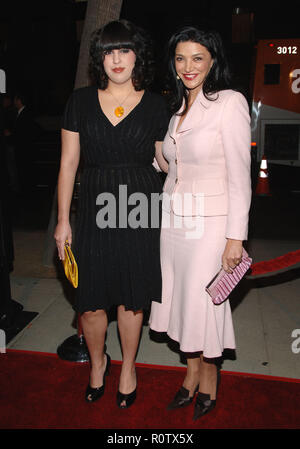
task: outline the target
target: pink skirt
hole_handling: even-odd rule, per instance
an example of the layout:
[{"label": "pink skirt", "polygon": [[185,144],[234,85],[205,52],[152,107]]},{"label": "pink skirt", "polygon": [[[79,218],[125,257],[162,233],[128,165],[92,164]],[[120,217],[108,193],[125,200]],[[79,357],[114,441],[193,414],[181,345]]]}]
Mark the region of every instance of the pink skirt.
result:
[{"label": "pink skirt", "polygon": [[204,357],[209,358],[220,357],[225,348],[235,349],[235,340],[229,299],[219,305],[214,305],[210,297],[205,291],[205,287],[221,267],[221,259],[226,243],[225,233],[227,216],[201,217],[179,217],[163,211],[161,238],[161,262],[163,282],[162,297],[162,303],[152,302],[149,324],[151,329],[158,332],[167,332],[168,336],[179,343],[182,352],[203,352]]}]

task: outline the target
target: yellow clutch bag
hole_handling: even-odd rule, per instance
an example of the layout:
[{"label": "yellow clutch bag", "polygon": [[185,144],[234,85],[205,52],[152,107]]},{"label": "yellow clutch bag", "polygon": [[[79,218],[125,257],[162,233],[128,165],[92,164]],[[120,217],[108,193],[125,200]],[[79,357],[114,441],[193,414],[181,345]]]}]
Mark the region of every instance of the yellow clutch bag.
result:
[{"label": "yellow clutch bag", "polygon": [[65,274],[67,278],[73,286],[75,288],[77,288],[78,284],[78,267],[75,258],[68,242],[69,241],[66,241],[64,247],[65,259],[64,257],[63,263]]}]

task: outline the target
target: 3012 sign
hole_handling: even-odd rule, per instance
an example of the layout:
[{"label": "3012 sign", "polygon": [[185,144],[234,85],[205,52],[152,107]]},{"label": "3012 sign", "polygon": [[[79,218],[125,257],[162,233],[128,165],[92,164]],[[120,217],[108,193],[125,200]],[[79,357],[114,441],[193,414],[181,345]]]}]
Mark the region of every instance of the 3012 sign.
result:
[{"label": "3012 sign", "polygon": [[277,54],[298,54],[298,50],[297,46],[278,46],[277,49]]}]

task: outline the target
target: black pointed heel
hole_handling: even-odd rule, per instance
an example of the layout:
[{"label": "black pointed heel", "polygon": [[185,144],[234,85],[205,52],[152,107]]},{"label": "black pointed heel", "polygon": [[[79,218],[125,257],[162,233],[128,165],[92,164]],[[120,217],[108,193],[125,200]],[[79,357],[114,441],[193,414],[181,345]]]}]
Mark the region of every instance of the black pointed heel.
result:
[{"label": "black pointed heel", "polygon": [[[118,389],[117,396],[117,403],[118,407],[123,408],[121,409],[126,409],[131,406],[134,402],[136,398],[137,394],[136,389],[134,391],[129,394],[122,394]],[[126,401],[126,405],[121,405],[123,401]]]},{"label": "black pointed heel", "polygon": [[196,420],[207,413],[211,411],[216,405],[216,400],[211,400],[209,394],[207,394],[199,392],[197,395],[195,404],[193,420]]},{"label": "black pointed heel", "polygon": [[94,402],[101,398],[103,396],[105,389],[105,378],[109,373],[111,362],[110,356],[106,353],[106,366],[103,377],[103,385],[99,387],[95,388],[91,387],[89,382],[86,390],[85,397],[86,401],[90,403]]},{"label": "black pointed heel", "polygon": [[[197,420],[199,418],[203,416],[215,408],[216,404],[216,399],[211,401],[210,394],[202,393],[203,392],[198,392],[196,399],[194,410],[193,420]],[[216,394],[217,394],[220,382],[220,369],[217,365],[217,381]]]},{"label": "black pointed heel", "polygon": [[199,387],[199,383],[196,388],[192,397],[189,396],[189,390],[182,386],[177,392],[172,402],[167,406],[167,410],[171,410],[183,407],[185,407],[191,404],[193,400],[194,396],[197,392]]}]

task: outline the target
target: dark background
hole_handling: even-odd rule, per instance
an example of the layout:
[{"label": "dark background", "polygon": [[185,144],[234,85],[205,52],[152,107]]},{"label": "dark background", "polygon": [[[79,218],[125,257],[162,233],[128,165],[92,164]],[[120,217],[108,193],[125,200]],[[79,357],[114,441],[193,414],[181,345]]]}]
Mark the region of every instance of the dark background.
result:
[{"label": "dark background", "polygon": [[[86,2],[77,3],[72,0],[25,0],[2,0],[0,16],[0,67],[6,71],[8,92],[13,93],[16,88],[26,88],[30,95],[31,104],[36,114],[56,115],[61,113],[66,100],[74,85],[80,41],[80,29],[84,19],[86,8]],[[286,38],[299,37],[299,16],[294,6],[296,2],[248,1],[230,1],[194,0],[177,2],[173,0],[124,0],[120,16],[132,21],[148,30],[155,43],[158,67],[161,67],[164,45],[170,34],[180,25],[192,23],[209,26],[218,30],[222,35],[230,62],[236,77],[236,83],[248,93],[253,64],[253,50],[258,39],[267,38]],[[253,13],[253,25],[247,42],[238,43],[232,41],[232,13],[238,6],[242,12]],[[160,73],[155,87],[158,91],[162,86]]]}]

